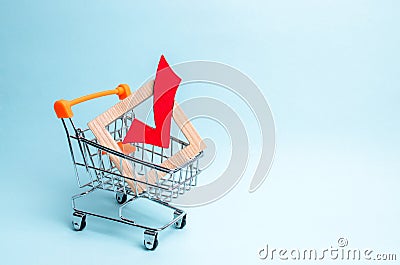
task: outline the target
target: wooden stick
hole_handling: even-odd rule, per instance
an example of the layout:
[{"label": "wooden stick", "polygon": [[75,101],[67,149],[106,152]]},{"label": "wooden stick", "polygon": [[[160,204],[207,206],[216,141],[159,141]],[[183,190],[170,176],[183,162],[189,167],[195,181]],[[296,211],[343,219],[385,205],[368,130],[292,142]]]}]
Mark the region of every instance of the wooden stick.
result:
[{"label": "wooden stick", "polygon": [[[104,146],[117,151],[121,151],[117,143],[106,129],[105,127],[127,112],[133,109],[152,96],[153,92],[154,80],[151,80],[125,99],[121,101],[88,123],[88,127],[90,128],[100,144]],[[201,150],[204,150],[205,146],[201,138],[178,104],[179,103],[175,102],[172,116],[177,125],[189,142],[190,144],[163,162],[161,165],[166,168],[173,169],[184,164],[195,157]],[[114,155],[109,155],[111,160],[122,174],[123,175],[129,178],[140,180],[146,182],[146,176],[138,176],[134,171],[130,163],[125,160]],[[137,186],[137,191],[138,195],[146,189],[146,185],[141,183],[136,182],[137,185],[130,179],[125,179],[132,190],[135,194]],[[147,175],[147,180],[151,185],[156,183],[156,170],[150,170]],[[163,172],[158,172],[158,179],[163,177],[167,174]]]},{"label": "wooden stick", "polygon": [[[190,144],[176,153],[162,163],[161,162],[161,166],[166,168],[173,169],[180,167],[195,157],[200,151],[205,150],[206,146],[202,139],[192,124],[187,118],[179,104],[175,101],[174,105],[173,114],[173,118],[178,127],[182,132],[187,139]],[[151,170],[148,174],[148,178],[152,183],[156,183],[156,178],[162,178],[167,174],[163,172],[156,172],[155,170]]]}]

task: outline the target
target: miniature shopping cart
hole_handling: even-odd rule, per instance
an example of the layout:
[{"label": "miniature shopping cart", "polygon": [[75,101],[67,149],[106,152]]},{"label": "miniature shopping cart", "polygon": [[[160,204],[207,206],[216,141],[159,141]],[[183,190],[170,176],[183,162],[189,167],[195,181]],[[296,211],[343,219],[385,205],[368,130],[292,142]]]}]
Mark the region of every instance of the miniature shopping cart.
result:
[{"label": "miniature shopping cart", "polygon": [[[88,215],[102,218],[138,227],[144,229],[144,246],[150,250],[154,250],[158,244],[157,233],[172,225],[179,229],[183,228],[186,224],[186,213],[182,210],[168,204],[174,199],[188,191],[197,184],[197,177],[200,172],[199,161],[204,151],[201,151],[191,159],[173,169],[161,166],[163,162],[188,145],[188,143],[171,135],[169,148],[163,148],[140,143],[127,146],[127,151],[123,148],[117,150],[101,145],[89,128],[83,129],[77,127],[72,120],[71,106],[78,104],[85,101],[107,95],[117,94],[121,100],[131,95],[129,87],[121,85],[115,89],[101,92],[86,96],[71,101],[60,100],[55,103],[55,110],[57,115],[61,120],[67,136],[68,144],[79,188],[85,189],[85,191],[72,197],[73,212],[72,223],[75,230],[80,231],[85,228]],[[160,227],[152,227],[135,222],[124,214],[124,209],[129,204],[138,199],[146,199],[168,208],[173,212],[173,219]],[[118,214],[117,218],[84,209],[78,208],[76,202],[96,190],[108,191],[115,194],[116,200],[121,205],[116,208]],[[105,127],[114,140],[122,145],[122,141],[135,117],[134,110],[129,110]],[[123,174],[116,163],[110,157],[117,157],[121,163],[128,163],[135,172],[134,177],[129,177]],[[155,181],[151,182],[145,177],[150,172],[157,172]],[[137,188],[140,184],[145,189],[140,193]],[[135,186],[128,185],[130,180]]]}]

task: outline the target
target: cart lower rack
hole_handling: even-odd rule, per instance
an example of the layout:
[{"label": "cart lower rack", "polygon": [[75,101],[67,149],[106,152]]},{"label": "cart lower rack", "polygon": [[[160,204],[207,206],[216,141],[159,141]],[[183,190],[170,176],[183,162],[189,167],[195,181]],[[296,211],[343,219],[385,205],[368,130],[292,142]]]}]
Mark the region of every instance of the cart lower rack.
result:
[{"label": "cart lower rack", "polygon": [[[126,224],[144,229],[144,246],[150,250],[154,250],[158,244],[158,233],[172,225],[179,229],[183,228],[186,224],[186,213],[182,210],[168,204],[174,199],[188,191],[197,184],[197,177],[200,172],[199,165],[199,160],[204,152],[200,151],[193,159],[178,167],[171,169],[160,166],[160,164],[188,145],[188,143],[172,136],[170,138],[170,144],[168,149],[145,144],[129,144],[126,152],[113,150],[98,143],[91,130],[77,128],[72,119],[72,113],[65,115],[59,113],[56,108],[57,115],[61,120],[67,136],[68,144],[79,188],[86,190],[72,197],[73,214],[72,219],[73,228],[78,231],[84,230],[88,215]],[[147,199],[173,211],[173,217],[169,222],[159,227],[153,227],[138,223],[124,215],[124,210],[127,205],[138,199]],[[120,205],[117,209],[118,213],[118,218],[87,210],[78,207],[76,202],[96,190],[101,190],[114,193],[116,200]],[[135,117],[134,110],[130,110],[110,124],[106,128],[116,142],[122,145],[122,141]],[[124,176],[109,156],[118,157],[119,161],[129,164],[139,178]],[[71,101],[69,107],[73,105],[92,98],[115,93],[121,97],[121,90],[117,89],[98,93],[83,100]],[[147,177],[149,171],[155,172],[156,181],[149,181]],[[137,190],[138,185],[146,188],[141,192]],[[123,91],[126,98],[130,93],[128,86],[128,91]],[[134,184],[134,188],[127,184],[129,180]]]}]

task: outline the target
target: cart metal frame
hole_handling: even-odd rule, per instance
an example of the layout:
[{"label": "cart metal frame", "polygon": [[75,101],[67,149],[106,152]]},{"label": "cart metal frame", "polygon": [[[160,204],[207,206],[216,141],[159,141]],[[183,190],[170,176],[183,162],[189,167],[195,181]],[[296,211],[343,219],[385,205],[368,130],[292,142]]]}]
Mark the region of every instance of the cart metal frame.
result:
[{"label": "cart metal frame", "polygon": [[[90,130],[77,128],[71,118],[60,118],[66,133],[71,157],[74,168],[78,186],[86,191],[77,194],[72,197],[72,206],[73,210],[72,223],[75,230],[80,231],[85,228],[87,215],[106,219],[144,229],[144,246],[150,250],[154,250],[158,244],[158,233],[174,224],[175,228],[182,229],[186,224],[186,212],[171,205],[171,201],[197,185],[197,176],[201,171],[199,167],[199,159],[204,155],[202,151],[192,159],[183,165],[170,169],[160,166],[162,162],[170,157],[176,152],[184,148],[188,143],[172,136],[170,138],[170,147],[166,149],[145,144],[131,144],[136,147],[136,151],[129,155],[100,145]],[[144,224],[140,224],[124,216],[123,211],[126,206],[134,201],[141,199],[146,199],[168,208],[174,211],[172,220],[160,227],[151,227]],[[102,190],[115,193],[116,199],[120,205],[118,211],[119,219],[105,215],[78,208],[75,202],[96,190]],[[110,124],[106,128],[116,141],[122,141],[135,117],[133,110],[127,112]],[[108,154],[116,156],[121,160],[121,166],[123,160],[129,162],[137,174],[146,175],[149,170],[156,170],[156,183],[150,183],[146,177],[144,181],[122,175],[110,159]],[[145,191],[139,194],[136,187],[139,182],[146,187]],[[125,180],[132,180],[137,190],[132,190]],[[166,176],[157,177],[161,173]]]}]

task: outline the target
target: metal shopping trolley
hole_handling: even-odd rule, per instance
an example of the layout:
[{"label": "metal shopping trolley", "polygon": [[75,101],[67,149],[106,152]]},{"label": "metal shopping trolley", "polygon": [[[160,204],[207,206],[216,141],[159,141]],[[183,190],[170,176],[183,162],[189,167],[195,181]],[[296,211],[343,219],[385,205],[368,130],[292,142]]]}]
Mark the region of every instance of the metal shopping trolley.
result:
[{"label": "metal shopping trolley", "polygon": [[[115,89],[101,92],[86,96],[71,101],[60,100],[55,103],[55,110],[57,115],[61,120],[67,136],[68,144],[79,188],[86,190],[72,197],[73,212],[72,223],[75,230],[80,231],[85,228],[88,215],[134,226],[144,229],[144,246],[150,250],[154,250],[158,244],[158,233],[172,225],[181,230],[186,224],[186,213],[182,210],[168,204],[174,199],[188,191],[197,184],[197,177],[200,172],[199,161],[204,151],[201,151],[190,160],[183,164],[172,169],[160,166],[161,163],[189,144],[171,135],[169,148],[162,148],[145,144],[129,144],[127,152],[112,149],[100,144],[89,128],[82,129],[77,127],[72,120],[71,106],[95,98],[107,95],[117,94],[121,100],[130,95],[129,86],[120,86]],[[145,199],[154,202],[162,207],[167,207],[173,211],[173,219],[160,227],[153,227],[138,223],[124,214],[124,208],[134,200]],[[76,201],[97,190],[101,190],[115,193],[116,201],[121,205],[116,208],[118,212],[117,218],[84,209],[78,207]],[[117,143],[121,143],[135,117],[134,110],[129,110],[113,122],[107,125],[106,129]],[[151,171],[164,175],[152,182],[148,181],[147,177],[141,178],[129,177],[123,174],[110,156],[118,157],[119,161],[130,164],[132,169],[136,172],[135,176],[145,176]],[[139,184],[145,188],[140,194],[137,188]],[[134,182],[134,187],[128,185],[128,181]]]}]

